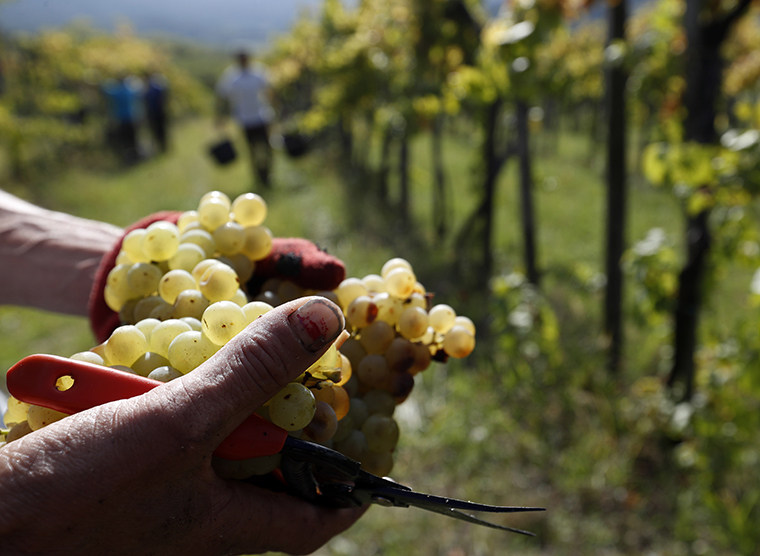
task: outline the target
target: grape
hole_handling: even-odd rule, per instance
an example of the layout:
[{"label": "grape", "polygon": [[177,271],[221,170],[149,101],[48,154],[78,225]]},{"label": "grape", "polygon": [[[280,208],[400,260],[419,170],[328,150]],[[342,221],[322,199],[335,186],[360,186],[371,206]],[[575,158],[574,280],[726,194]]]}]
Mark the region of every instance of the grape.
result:
[{"label": "grape", "polygon": [[191,222],[198,222],[198,213],[194,210],[190,210],[182,213],[178,219],[177,223],[178,229],[183,233]]},{"label": "grape", "polygon": [[339,421],[343,419],[348,414],[350,406],[350,398],[347,391],[342,386],[337,385],[332,388],[334,392],[334,397],[333,402],[329,404],[333,409],[336,415],[336,419]]},{"label": "grape", "polygon": [[178,248],[174,256],[168,262],[168,268],[174,270],[179,269],[191,272],[197,264],[206,258],[206,253],[202,247],[193,243],[181,243]]},{"label": "grape", "polygon": [[413,292],[416,281],[416,278],[412,271],[406,268],[399,267],[393,269],[384,276],[384,280],[387,292],[393,296],[401,299],[405,299],[410,296]]},{"label": "grape", "polygon": [[419,293],[412,292],[410,296],[405,300],[405,308],[412,306],[421,308],[427,312],[429,306],[427,298],[423,295]]},{"label": "grape", "polygon": [[347,439],[351,433],[355,430],[355,427],[352,420],[349,416],[345,416],[343,419],[338,421],[338,426],[335,434],[332,439],[335,446],[340,442]]},{"label": "grape", "polygon": [[135,324],[136,320],[134,317],[134,310],[139,300],[140,299],[134,298],[136,299],[130,299],[124,302],[118,312],[120,322],[124,324]]},{"label": "grape", "polygon": [[413,345],[414,353],[414,362],[409,370],[410,373],[414,374],[426,370],[430,365],[432,358],[430,351],[426,345],[414,343]]},{"label": "grape", "polygon": [[202,196],[199,202],[199,205],[210,199],[214,199],[222,203],[226,208],[228,212],[231,208],[231,200],[228,195],[222,192],[217,190],[213,190],[206,193]]},{"label": "grape", "polygon": [[169,363],[168,359],[154,352],[147,352],[138,358],[131,366],[135,373],[141,376],[147,376],[154,370],[160,367],[167,366]]},{"label": "grape", "polygon": [[68,415],[48,408],[35,405],[30,405],[27,412],[27,422],[32,431],[38,430],[52,423],[61,420]]},{"label": "grape", "polygon": [[142,251],[147,258],[152,261],[165,261],[171,258],[177,251],[179,244],[179,230],[176,225],[169,222],[161,221],[150,224],[145,230],[145,234],[142,241]]},{"label": "grape", "polygon": [[404,309],[403,302],[399,299],[390,295],[389,293],[384,292],[378,294],[373,297],[373,301],[377,307],[378,311],[376,319],[386,322],[392,326],[396,325],[400,316]]},{"label": "grape", "polygon": [[209,267],[202,276],[199,283],[199,289],[208,300],[213,303],[217,301],[228,300],[234,296],[240,285],[237,274],[231,267],[221,263],[218,263]]},{"label": "grape", "polygon": [[127,281],[130,289],[138,296],[147,296],[157,291],[159,282],[162,276],[162,272],[156,265],[148,263],[136,263],[129,268],[127,275]]},{"label": "grape", "polygon": [[369,415],[379,414],[391,417],[395,410],[396,402],[393,396],[388,391],[379,389],[374,389],[367,392],[362,398],[362,399],[366,406]]},{"label": "grape", "polygon": [[260,316],[268,312],[274,308],[267,303],[259,301],[252,301],[243,306],[242,309],[246,319],[246,325],[249,324],[255,320]]},{"label": "grape", "polygon": [[202,201],[199,205],[198,210],[198,220],[207,231],[212,232],[217,228],[229,221],[229,203],[225,203],[224,200],[217,197],[212,197]]},{"label": "grape", "polygon": [[3,421],[6,427],[12,427],[19,423],[25,422],[27,418],[27,412],[29,408],[29,404],[21,401],[11,396],[9,396],[7,404],[7,408],[3,416]]},{"label": "grape", "polygon": [[160,296],[166,303],[171,304],[175,302],[178,295],[183,291],[187,289],[196,289],[196,284],[192,275],[188,271],[177,269],[170,271],[163,275],[159,283],[158,291]]},{"label": "grape", "polygon": [[129,366],[149,349],[144,335],[138,328],[133,325],[122,325],[113,332],[107,341],[105,348],[106,358],[110,365],[120,365]]},{"label": "grape", "polygon": [[245,316],[241,307],[230,301],[219,301],[209,305],[204,312],[201,320],[203,333],[216,345],[223,346],[236,335],[245,328],[246,324]]},{"label": "grape", "polygon": [[409,262],[402,258],[392,258],[386,262],[383,266],[381,270],[381,276],[384,280],[388,274],[393,270],[397,268],[402,268],[411,271],[412,267]]},{"label": "grape", "polygon": [[369,293],[380,293],[386,291],[385,286],[383,279],[380,275],[374,274],[370,274],[362,278],[361,281],[364,286]]},{"label": "grape", "polygon": [[339,366],[341,370],[341,380],[336,384],[339,386],[344,386],[350,379],[352,375],[352,366],[350,361],[343,353],[339,353],[340,357]]},{"label": "grape", "polygon": [[362,461],[365,457],[369,449],[367,441],[363,433],[359,430],[353,430],[344,440],[334,443],[335,449],[348,457],[357,461]]},{"label": "grape", "polygon": [[227,256],[234,255],[240,252],[244,243],[244,228],[239,224],[235,222],[226,222],[213,231],[212,236],[219,252]]},{"label": "grape", "polygon": [[191,272],[192,275],[195,280],[196,284],[200,283],[202,277],[208,269],[212,266],[216,264],[220,264],[219,260],[211,258],[204,260],[200,262],[195,266]]},{"label": "grape", "polygon": [[371,450],[368,450],[362,460],[362,469],[368,472],[381,477],[385,477],[389,475],[393,468],[394,464],[393,454],[390,452],[375,452]]},{"label": "grape", "polygon": [[472,320],[465,316],[457,316],[455,319],[454,325],[462,326],[467,330],[475,337],[476,332],[476,328]]},{"label": "grape", "polygon": [[203,229],[196,229],[184,232],[180,237],[180,245],[195,245],[201,248],[205,255],[203,258],[211,258],[216,252],[216,245],[213,236],[207,231]]},{"label": "grape", "polygon": [[234,295],[230,300],[241,308],[248,303],[248,299],[246,293],[242,289],[238,288]]},{"label": "grape", "polygon": [[127,233],[122,240],[121,250],[125,252],[134,263],[143,262],[150,262],[150,259],[143,253],[142,244],[146,231],[145,229],[136,229]]},{"label": "grape", "polygon": [[[162,322],[158,319],[146,318],[138,321],[135,325],[144,335],[149,345],[151,335],[154,328]],[[85,353],[91,353],[90,351]]]},{"label": "grape", "polygon": [[132,266],[124,265],[116,265],[109,273],[106,280],[106,288],[110,290],[111,294],[116,298],[122,300],[122,304],[127,300],[139,296],[131,288],[129,285],[128,273]]},{"label": "grape", "polygon": [[428,316],[425,310],[418,307],[410,307],[405,309],[399,318],[398,325],[399,333],[407,339],[415,339],[420,337],[426,332],[428,325]]},{"label": "grape", "polygon": [[355,298],[348,306],[346,313],[347,321],[355,328],[362,328],[367,326],[374,321],[377,316],[377,307],[369,296],[362,295]]},{"label": "grape", "polygon": [[284,302],[287,302],[304,296],[304,289],[289,280],[282,280],[275,292],[280,299]]},{"label": "grape", "polygon": [[182,373],[170,366],[161,366],[151,371],[147,376],[148,378],[162,382],[168,382],[182,376]]},{"label": "grape", "polygon": [[322,401],[317,401],[314,415],[309,424],[304,427],[304,433],[307,437],[316,442],[323,443],[332,438],[337,430],[338,422],[335,412],[330,405]]},{"label": "grape", "polygon": [[369,354],[360,362],[356,370],[357,375],[363,384],[373,388],[383,388],[387,383],[390,373],[387,362],[384,356],[379,354]]},{"label": "grape", "polygon": [[198,331],[202,331],[202,324],[198,318],[190,317],[181,317],[179,320],[186,323],[190,326],[192,330]]},{"label": "grape", "polygon": [[448,305],[443,304],[439,304],[432,307],[428,313],[429,324],[438,334],[444,334],[450,330],[454,326],[457,315],[453,308]]},{"label": "grape", "polygon": [[257,261],[263,259],[271,253],[272,247],[272,234],[270,230],[263,226],[253,226],[244,228],[244,243],[240,251],[252,260]]},{"label": "grape", "polygon": [[310,390],[301,384],[290,383],[274,396],[268,404],[270,417],[273,423],[287,431],[293,431],[304,428],[312,419],[316,410],[316,401]]},{"label": "grape", "polygon": [[381,354],[385,352],[394,340],[395,336],[395,330],[391,325],[383,321],[376,321],[361,330],[359,340],[361,344],[369,354]]},{"label": "grape", "polygon": [[267,215],[267,205],[262,197],[254,193],[246,193],[237,197],[233,202],[231,208],[236,221],[240,224],[245,227],[259,226],[263,223]]},{"label": "grape", "polygon": [[228,257],[229,264],[235,271],[238,276],[241,283],[247,282],[253,274],[256,265],[248,257],[241,253]]},{"label": "grape", "polygon": [[173,305],[172,318],[179,319],[179,318],[190,317],[200,320],[203,313],[209,305],[209,301],[203,295],[200,291],[193,289],[188,289],[179,293]]},{"label": "grape", "polygon": [[341,354],[345,355],[348,359],[353,369],[356,369],[363,358],[367,355],[366,351],[358,340],[354,338],[350,338],[344,342],[340,349]]},{"label": "grape", "polygon": [[160,321],[164,321],[173,318],[174,310],[173,305],[166,303],[155,306],[149,315],[149,319],[150,318],[156,319]]},{"label": "grape", "polygon": [[154,309],[159,306],[171,306],[160,297],[156,295],[157,296],[151,296],[138,300],[134,308],[133,317],[136,323],[149,318]]},{"label": "grape", "polygon": [[69,359],[86,362],[99,365],[105,365],[104,359],[99,355],[91,351],[87,351],[83,352],[79,352],[72,355]]},{"label": "grape", "polygon": [[454,358],[462,358],[467,356],[474,350],[475,344],[475,337],[463,326],[456,325],[445,334],[443,342],[443,348],[446,354]]},{"label": "grape", "polygon": [[169,345],[180,333],[192,331],[191,326],[185,322],[177,319],[171,319],[163,322],[155,327],[151,335],[149,347],[151,351],[168,358]]},{"label": "grape", "polygon": [[363,283],[357,278],[347,278],[341,282],[335,290],[340,305],[345,311],[353,300],[360,296],[365,296],[369,293]]},{"label": "grape", "polygon": [[369,449],[375,452],[381,452],[392,451],[396,447],[399,437],[399,429],[397,424],[393,418],[380,414],[369,415],[361,429],[364,434]]},{"label": "grape", "polygon": [[183,332],[174,338],[168,348],[168,359],[172,367],[185,374],[196,368],[218,351],[219,347],[213,343],[200,332],[194,331]]},{"label": "grape", "polygon": [[389,391],[394,398],[397,404],[403,403],[410,394],[415,384],[413,375],[408,372],[393,372],[389,378],[388,385]]},{"label": "grape", "polygon": [[356,428],[361,428],[368,417],[369,416],[367,407],[363,400],[358,398],[352,398],[351,400],[347,418],[349,418]]}]

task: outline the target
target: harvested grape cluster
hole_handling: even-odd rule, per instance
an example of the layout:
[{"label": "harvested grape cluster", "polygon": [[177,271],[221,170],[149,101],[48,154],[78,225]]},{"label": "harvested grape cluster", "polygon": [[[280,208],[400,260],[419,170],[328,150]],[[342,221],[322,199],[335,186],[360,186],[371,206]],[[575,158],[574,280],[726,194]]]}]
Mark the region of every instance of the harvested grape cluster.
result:
[{"label": "harvested grape cluster", "polygon": [[[105,301],[123,322],[104,343],[70,357],[165,382],[178,378],[199,366],[253,321],[279,304],[307,295],[324,295],[340,306],[346,316],[347,332],[313,365],[272,398],[258,413],[293,435],[327,445],[356,460],[369,472],[386,476],[393,468],[393,456],[399,437],[399,428],[393,416],[396,407],[408,397],[415,383],[415,375],[428,368],[433,360],[466,357],[475,347],[475,328],[472,321],[445,304],[432,305],[432,297],[417,279],[409,262],[399,258],[390,259],[377,274],[343,280],[334,291],[307,290],[286,279],[269,278],[251,300],[244,286],[255,272],[256,263],[270,255],[273,234],[263,225],[268,207],[260,196],[247,193],[232,201],[221,192],[210,192],[200,200],[197,210],[184,212],[175,224],[161,220],[125,235],[114,267],[108,275],[104,291]],[[4,420],[11,427],[6,440],[11,441],[66,416],[61,413],[11,399]],[[279,455],[240,461],[217,460],[216,471],[226,478],[242,479],[272,471],[279,465]]]}]

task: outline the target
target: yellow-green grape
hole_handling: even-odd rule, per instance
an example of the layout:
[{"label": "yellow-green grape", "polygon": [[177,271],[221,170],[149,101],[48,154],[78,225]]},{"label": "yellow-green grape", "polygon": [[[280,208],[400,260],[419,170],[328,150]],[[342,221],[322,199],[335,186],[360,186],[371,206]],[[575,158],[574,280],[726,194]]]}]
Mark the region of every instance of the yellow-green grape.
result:
[{"label": "yellow-green grape", "polygon": [[184,374],[189,372],[196,368],[218,351],[219,347],[202,334],[202,332],[190,331],[179,334],[171,343],[168,350],[168,358],[171,366]]},{"label": "yellow-green grape", "polygon": [[476,333],[476,328],[472,320],[465,316],[460,315],[455,318],[454,326],[461,326],[468,330],[474,337]]},{"label": "yellow-green grape", "polygon": [[359,430],[354,430],[343,440],[334,444],[335,449],[348,457],[357,461],[362,461],[365,457],[369,449],[367,441],[364,434]]},{"label": "yellow-green grape", "polygon": [[244,228],[244,243],[240,251],[252,260],[257,261],[263,259],[271,253],[273,236],[270,230],[263,226],[252,226]]},{"label": "yellow-green grape", "polygon": [[428,325],[428,316],[426,311],[418,307],[409,307],[403,311],[397,324],[398,330],[401,335],[408,339],[415,339],[420,337],[426,332]]},{"label": "yellow-green grape", "polygon": [[359,364],[356,368],[356,373],[362,383],[373,388],[382,388],[387,384],[390,377],[390,371],[386,360],[384,356],[379,354],[369,354],[361,360]]},{"label": "yellow-green grape", "polygon": [[193,289],[188,289],[179,293],[173,305],[172,318],[178,319],[185,317],[192,317],[199,320],[210,303],[199,290]]},{"label": "yellow-green grape", "polygon": [[107,306],[112,310],[118,312],[127,300],[122,297],[118,296],[110,286],[106,285],[104,289],[104,299]]},{"label": "yellow-green grape", "polygon": [[144,335],[149,345],[150,339],[153,329],[161,323],[161,321],[157,319],[149,318],[136,321],[135,325]]},{"label": "yellow-green grape", "polygon": [[339,304],[345,311],[353,300],[360,296],[367,296],[368,292],[367,289],[360,279],[351,277],[343,280],[334,291],[338,298]]},{"label": "yellow-green grape", "polygon": [[159,282],[163,273],[156,265],[149,263],[136,263],[129,268],[127,275],[127,281],[130,288],[137,296],[147,296],[157,291]]},{"label": "yellow-green grape", "polygon": [[242,289],[238,288],[238,289],[230,300],[241,308],[248,303],[248,299],[246,293]]},{"label": "yellow-green grape", "polygon": [[303,428],[311,422],[316,410],[316,400],[309,389],[299,383],[290,383],[274,396],[268,404],[270,418],[273,423],[287,431],[295,431]]},{"label": "yellow-green grape", "polygon": [[212,235],[218,251],[225,256],[229,256],[234,255],[240,252],[243,246],[245,240],[244,233],[244,228],[236,222],[226,222],[214,230]]},{"label": "yellow-green grape", "polygon": [[159,306],[171,306],[156,294],[155,296],[151,296],[138,300],[134,308],[133,315],[136,323],[149,318],[154,309]]},{"label": "yellow-green grape", "polygon": [[436,334],[435,330],[432,326],[428,326],[424,334],[417,339],[418,342],[429,346],[436,343],[436,338],[441,338],[441,336]]},{"label": "yellow-green grape", "polygon": [[225,258],[229,261],[229,265],[234,269],[241,283],[247,282],[253,274],[255,267],[254,262],[242,253],[238,253],[238,254],[226,257]]},{"label": "yellow-green grape", "polygon": [[402,258],[393,258],[387,261],[383,266],[380,273],[383,279],[385,279],[389,273],[393,270],[397,268],[402,268],[407,270],[412,271],[412,267],[410,263],[406,260]]},{"label": "yellow-green grape", "polygon": [[413,293],[417,293],[424,296],[427,292],[426,293],[426,289],[424,286],[421,282],[417,281],[414,288]]},{"label": "yellow-green grape", "polygon": [[119,318],[119,322],[123,324],[133,324],[137,321],[134,318],[134,310],[139,300],[140,299],[130,299],[124,302],[119,310],[118,314]]},{"label": "yellow-green grape", "polygon": [[384,279],[379,275],[375,274],[371,274],[363,277],[361,280],[366,289],[370,293],[381,293],[386,291],[385,286]]},{"label": "yellow-green grape", "polygon": [[456,358],[462,358],[467,356],[474,350],[475,344],[475,337],[463,326],[456,325],[449,330],[444,336],[443,343],[444,352],[451,357]]},{"label": "yellow-green grape", "polygon": [[231,301],[219,301],[209,305],[201,317],[202,331],[215,345],[223,346],[236,335],[244,329],[246,325],[246,321],[244,313],[241,307]]},{"label": "yellow-green grape", "polygon": [[273,309],[273,307],[267,303],[259,301],[252,301],[243,306],[242,308],[246,321],[246,326],[262,315]]},{"label": "yellow-green grape", "polygon": [[353,300],[348,306],[346,312],[346,318],[349,324],[357,329],[365,327],[374,322],[377,316],[378,310],[376,305],[368,295],[361,295]]},{"label": "yellow-green grape", "polygon": [[324,354],[312,365],[304,372],[309,373],[326,373],[339,370],[340,368],[340,363],[338,351],[333,343]]},{"label": "yellow-green grape", "polygon": [[204,259],[212,257],[216,252],[216,245],[212,235],[207,231],[203,229],[195,229],[184,232],[180,237],[180,245],[189,244],[195,245],[201,248],[205,254]]},{"label": "yellow-green grape", "polygon": [[181,243],[178,248],[174,256],[168,262],[169,269],[174,270],[179,269],[191,272],[197,264],[206,258],[206,254],[202,247],[193,243]]},{"label": "yellow-green grape", "polygon": [[185,231],[188,225],[193,222],[198,222],[198,213],[194,210],[190,210],[182,213],[178,219],[177,224],[178,228],[181,233]]},{"label": "yellow-green grape", "polygon": [[158,305],[153,309],[149,315],[149,318],[153,318],[160,321],[164,321],[173,318],[174,312],[174,308],[172,304],[165,303]]},{"label": "yellow-green grape", "polygon": [[237,197],[232,204],[231,209],[234,214],[235,221],[245,227],[258,226],[262,224],[266,218],[267,214],[267,207],[266,203],[262,197],[254,193],[246,193]]},{"label": "yellow-green grape", "polygon": [[199,203],[198,212],[199,221],[207,231],[212,232],[217,228],[229,221],[229,205],[219,198],[210,198]]},{"label": "yellow-green grape", "polygon": [[[108,291],[107,295],[110,295],[112,300],[118,300],[118,308],[113,307],[109,304],[110,308],[118,312],[123,304],[130,299],[138,297],[138,295],[130,288],[129,284],[128,275],[131,265],[117,265],[109,271],[106,281],[105,289]],[[109,298],[106,296],[106,302],[109,303]]]},{"label": "yellow-green grape", "polygon": [[397,405],[393,396],[388,391],[380,389],[372,389],[364,394],[362,399],[367,409],[369,415],[379,414],[384,415],[389,417],[392,416]]},{"label": "yellow-green grape", "polygon": [[415,361],[415,348],[411,341],[405,338],[400,337],[396,337],[391,343],[385,353],[385,357],[390,369],[395,372],[406,372],[411,368]]},{"label": "yellow-green grape", "polygon": [[26,420],[23,421],[12,426],[7,434],[5,439],[7,444],[8,443],[12,442],[32,432],[33,431]]},{"label": "yellow-green grape", "polygon": [[378,313],[376,319],[387,323],[392,326],[396,325],[400,316],[404,309],[403,301],[396,297],[392,296],[386,292],[385,292],[374,295],[372,299],[378,309]]},{"label": "yellow-green grape", "polygon": [[413,306],[423,308],[426,312],[428,309],[428,301],[426,297],[420,293],[412,292],[408,298],[404,301],[405,307]]},{"label": "yellow-green grape", "polygon": [[176,378],[183,376],[182,373],[170,366],[161,366],[151,371],[146,377],[148,378],[162,382],[166,383]]},{"label": "yellow-green grape", "polygon": [[3,421],[6,427],[10,428],[27,420],[27,412],[29,408],[29,404],[21,401],[11,396],[8,399],[8,403],[7,408],[3,416]]},{"label": "yellow-green grape", "polygon": [[99,365],[105,365],[104,359],[99,355],[91,351],[86,351],[84,352],[79,352],[72,355],[69,358],[73,360],[81,361]]},{"label": "yellow-green grape", "polygon": [[107,366],[110,364],[107,359],[105,351],[105,346],[106,348],[107,340],[93,347],[88,350],[100,356],[103,360],[103,364]]},{"label": "yellow-green grape", "polygon": [[395,330],[391,325],[383,321],[377,320],[361,330],[359,340],[361,344],[369,354],[381,354],[386,351],[396,336]]},{"label": "yellow-green grape", "polygon": [[323,401],[317,401],[314,415],[311,421],[304,428],[304,434],[313,441],[320,443],[326,442],[332,438],[337,430],[338,420],[334,411],[330,405]]},{"label": "yellow-green grape", "polygon": [[152,261],[165,261],[173,257],[177,250],[179,245],[179,229],[175,224],[164,221],[159,221],[151,224],[147,227],[142,243],[142,251],[147,258]]},{"label": "yellow-green grape", "polygon": [[391,451],[396,447],[399,437],[399,429],[397,424],[393,418],[380,414],[369,415],[361,429],[365,436],[369,450],[376,452],[382,452]]},{"label": "yellow-green grape", "polygon": [[154,328],[151,334],[149,349],[154,352],[168,359],[168,352],[171,342],[180,334],[184,332],[188,332],[193,330],[189,324],[181,320],[175,319],[170,319],[163,322]]},{"label": "yellow-green grape", "polygon": [[220,261],[212,258],[208,258],[200,262],[195,266],[191,272],[192,275],[195,280],[196,284],[199,284],[203,275],[205,274],[206,270],[212,266],[220,263]]},{"label": "yellow-green grape", "polygon": [[450,330],[454,326],[457,314],[454,309],[448,305],[444,304],[439,304],[432,307],[428,313],[428,323],[437,333],[444,334]]},{"label": "yellow-green grape", "polygon": [[416,280],[414,273],[409,269],[402,267],[398,267],[389,271],[384,277],[386,291],[393,296],[401,299],[405,299],[413,293]]},{"label": "yellow-green grape", "polygon": [[196,289],[196,283],[191,273],[184,270],[177,269],[171,270],[164,275],[159,282],[158,292],[161,298],[167,303],[173,305],[176,300],[178,295],[183,291],[189,289]]},{"label": "yellow-green grape", "polygon": [[115,262],[115,266],[120,265],[127,265],[131,266],[134,262],[125,251],[121,250],[117,255]]},{"label": "yellow-green grape", "polygon": [[147,352],[138,358],[131,366],[132,370],[138,375],[147,377],[152,371],[160,367],[167,366],[169,363],[168,359],[154,352]]},{"label": "yellow-green grape", "polygon": [[209,267],[204,273],[199,283],[199,288],[202,294],[212,303],[217,301],[228,300],[232,298],[240,286],[239,280],[237,275],[233,269],[225,264],[218,263]]},{"label": "yellow-green grape", "polygon": [[192,330],[198,331],[202,331],[202,324],[198,318],[190,317],[181,317],[180,320],[186,323],[190,326]]},{"label": "yellow-green grape", "polygon": [[150,262],[150,259],[143,253],[142,244],[146,231],[145,229],[136,229],[127,233],[123,239],[122,242],[121,250],[125,252],[134,263],[143,262]]},{"label": "yellow-green grape", "polygon": [[224,204],[229,213],[231,206],[231,200],[228,195],[220,191],[216,190],[212,190],[204,194],[199,201],[199,205],[210,199],[214,199]]},{"label": "yellow-green grape", "polygon": [[105,352],[107,360],[111,366],[118,365],[123,365],[128,367],[139,357],[148,351],[148,347],[146,339],[143,333],[134,325],[122,325],[112,332],[105,346]]},{"label": "yellow-green grape", "polygon": [[394,465],[394,460],[392,452],[376,452],[368,449],[361,462],[361,468],[369,473],[382,477],[388,476],[392,470]]},{"label": "yellow-green grape", "polygon": [[351,366],[355,369],[363,358],[367,355],[367,352],[356,338],[349,338],[340,346],[340,352],[347,357],[350,362]]},{"label": "yellow-green grape", "polygon": [[27,412],[27,421],[30,428],[34,431],[38,430],[52,423],[60,420],[68,416],[67,414],[43,407],[35,405],[30,405]]}]

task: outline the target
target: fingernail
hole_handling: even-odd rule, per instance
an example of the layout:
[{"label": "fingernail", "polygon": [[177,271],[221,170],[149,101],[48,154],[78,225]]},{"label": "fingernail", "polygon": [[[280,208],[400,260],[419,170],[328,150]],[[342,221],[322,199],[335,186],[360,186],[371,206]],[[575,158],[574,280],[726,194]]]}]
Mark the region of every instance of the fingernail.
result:
[{"label": "fingernail", "polygon": [[288,318],[290,325],[305,348],[310,351],[315,352],[336,339],[344,327],[343,315],[333,304],[321,299],[315,299],[308,302],[292,313]]}]

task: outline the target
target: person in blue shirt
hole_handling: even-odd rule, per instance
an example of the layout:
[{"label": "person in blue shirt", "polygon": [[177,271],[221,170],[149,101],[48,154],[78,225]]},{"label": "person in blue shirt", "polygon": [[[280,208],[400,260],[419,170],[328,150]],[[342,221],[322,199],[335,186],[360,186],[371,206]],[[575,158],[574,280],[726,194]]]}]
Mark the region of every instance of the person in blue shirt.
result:
[{"label": "person in blue shirt", "polygon": [[103,87],[103,92],[106,96],[111,124],[113,128],[113,137],[115,146],[126,163],[133,163],[139,161],[139,155],[137,131],[138,123],[141,113],[140,99],[141,95],[141,87],[138,80],[133,77],[122,76],[118,79],[106,81]]},{"label": "person in blue shirt", "polygon": [[146,84],[144,92],[144,102],[146,122],[156,148],[158,152],[163,153],[167,151],[168,145],[167,131],[168,123],[167,105],[169,92],[168,81],[165,76],[158,73],[153,72],[146,75]]}]

